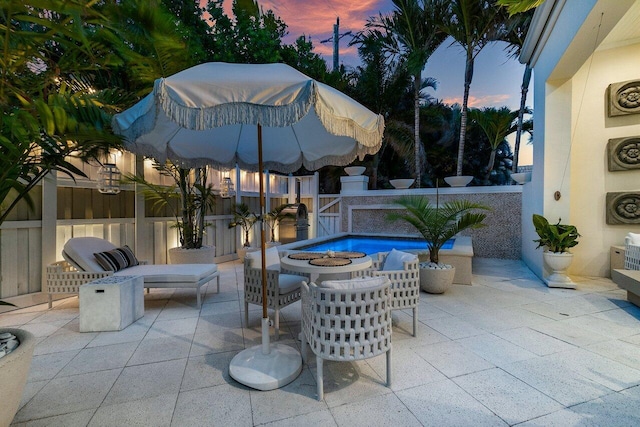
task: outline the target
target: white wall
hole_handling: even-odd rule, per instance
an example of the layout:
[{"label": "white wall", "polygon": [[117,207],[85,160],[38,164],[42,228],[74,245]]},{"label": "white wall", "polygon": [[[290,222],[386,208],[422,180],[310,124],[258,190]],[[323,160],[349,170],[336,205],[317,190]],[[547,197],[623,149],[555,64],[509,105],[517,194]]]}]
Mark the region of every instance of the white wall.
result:
[{"label": "white wall", "polygon": [[[611,83],[640,78],[639,60],[640,46],[637,40],[624,46],[593,52],[636,0],[620,0],[615,3],[605,0],[558,0],[548,2],[549,11],[554,4],[559,7],[552,12],[544,30],[540,27],[534,50],[526,60],[531,60],[534,68],[534,124],[534,165],[532,182],[523,189],[522,229],[523,233],[523,259],[536,274],[543,276],[543,265],[541,253],[531,242],[536,236],[531,223],[532,213],[541,213],[551,221],[562,218],[562,222],[575,224],[582,236],[579,245],[572,250],[576,256],[569,273],[590,276],[606,276],[609,272],[609,246],[623,243],[623,236],[634,228],[637,232],[640,227],[608,226],[605,221],[605,193],[612,191],[637,190],[640,186],[640,171],[608,173],[606,161],[606,146],[609,138],[640,135],[640,115],[634,118],[606,119],[606,88]],[[555,191],[560,191],[560,200],[553,199]]]},{"label": "white wall", "polygon": [[640,136],[640,115],[621,116],[612,118],[607,117],[606,91],[608,84],[640,78],[640,42],[632,45],[595,52],[592,59],[586,63],[572,79],[573,89],[572,111],[575,121],[572,153],[571,158],[571,204],[570,210],[571,220],[577,227],[582,236],[580,243],[575,249],[576,260],[571,271],[576,274],[594,276],[607,276],[609,272],[609,246],[623,244],[625,234],[630,231],[640,232],[640,225],[607,225],[605,217],[606,210],[605,197],[607,192],[636,191],[640,188],[640,170],[613,172],[608,172],[606,146],[609,139],[634,136]]}]

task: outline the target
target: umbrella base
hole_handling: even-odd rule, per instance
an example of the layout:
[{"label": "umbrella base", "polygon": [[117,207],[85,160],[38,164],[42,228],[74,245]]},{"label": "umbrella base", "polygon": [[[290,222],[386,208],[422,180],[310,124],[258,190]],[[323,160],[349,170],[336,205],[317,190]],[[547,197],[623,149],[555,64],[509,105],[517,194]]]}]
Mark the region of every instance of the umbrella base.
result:
[{"label": "umbrella base", "polygon": [[251,388],[263,391],[271,390],[282,387],[291,382],[300,374],[302,366],[302,362],[300,354],[294,348],[281,344],[269,344],[269,354],[263,354],[263,346],[259,345],[244,350],[236,355],[230,362],[229,371],[231,377],[240,383]]}]

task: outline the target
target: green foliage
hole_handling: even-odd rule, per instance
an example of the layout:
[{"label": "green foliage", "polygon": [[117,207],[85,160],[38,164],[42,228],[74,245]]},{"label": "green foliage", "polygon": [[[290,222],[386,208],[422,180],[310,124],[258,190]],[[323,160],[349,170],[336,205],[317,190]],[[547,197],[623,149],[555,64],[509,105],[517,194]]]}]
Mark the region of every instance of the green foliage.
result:
[{"label": "green foliage", "polygon": [[104,89],[94,85],[100,70],[106,69],[118,62],[103,42],[103,38],[109,31],[107,27],[108,21],[93,2],[74,0],[54,0],[26,3],[16,0],[8,0],[0,3],[0,37],[2,45],[0,57],[0,189],[0,224],[5,220],[9,212],[23,199],[32,205],[28,193],[52,170],[71,176],[84,174],[69,162],[70,155],[85,160],[102,158],[110,148],[119,147],[119,139],[110,132],[110,114],[117,109],[121,100],[128,98],[114,89]]},{"label": "green foliage", "polygon": [[157,185],[147,181],[142,177],[128,174],[125,179],[142,187],[142,192],[147,200],[151,201],[154,209],[168,207],[175,219],[175,227],[178,228],[181,247],[187,249],[196,249],[202,247],[205,228],[211,224],[205,222],[206,215],[215,209],[215,191],[211,183],[207,183],[207,168],[199,168],[189,169],[181,168],[170,162],[163,164],[155,162],[153,166],[161,175],[169,177],[175,182],[170,186]]},{"label": "green foliage", "polygon": [[572,225],[560,224],[560,218],[557,224],[550,224],[546,218],[537,214],[533,214],[532,220],[537,234],[540,238],[533,241],[539,244],[536,248],[545,247],[551,252],[568,252],[568,249],[573,247],[578,244],[577,238],[580,237],[576,227]]},{"label": "green foliage", "polygon": [[447,241],[463,230],[479,228],[484,226],[483,222],[486,217],[486,213],[476,212],[478,210],[491,210],[486,206],[466,200],[455,200],[441,204],[432,205],[427,197],[419,196],[404,196],[394,202],[402,206],[407,210],[402,212],[390,212],[386,218],[392,221],[403,220],[414,226],[425,239],[430,253],[430,262],[439,263],[439,250]]},{"label": "green foliage", "polygon": [[286,218],[295,219],[295,215],[289,212],[285,212],[285,208],[286,209],[292,206],[292,204],[282,204],[269,212],[265,215],[265,219],[270,227],[271,233],[271,242],[275,242],[275,231],[279,226],[281,221]]},{"label": "green foliage", "polygon": [[241,203],[239,204],[235,204],[232,209],[234,218],[232,222],[229,223],[229,228],[240,227],[244,234],[244,238],[243,247],[250,247],[249,234],[252,228],[259,218],[255,213],[251,212],[247,204]]},{"label": "green foliage", "polygon": [[546,0],[498,0],[497,3],[500,6],[506,7],[508,11],[510,16],[528,11],[533,9],[541,5]]}]

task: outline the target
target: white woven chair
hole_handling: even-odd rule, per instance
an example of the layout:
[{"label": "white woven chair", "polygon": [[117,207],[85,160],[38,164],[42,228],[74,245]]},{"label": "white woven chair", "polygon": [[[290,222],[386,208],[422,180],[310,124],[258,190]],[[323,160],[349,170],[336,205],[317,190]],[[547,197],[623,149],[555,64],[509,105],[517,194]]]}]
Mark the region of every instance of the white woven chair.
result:
[{"label": "white woven chair", "polygon": [[[265,253],[267,272],[267,307],[275,311],[274,319],[275,339],[279,340],[279,313],[281,308],[300,300],[300,287],[302,283],[309,280],[308,276],[294,274],[281,268],[280,263],[280,255],[276,247],[266,249]],[[246,253],[244,264],[244,294],[245,324],[248,324],[248,318],[249,304],[262,305],[262,286],[261,255],[260,251]]]},{"label": "white woven chair", "polygon": [[317,370],[317,392],[318,400],[323,400],[323,360],[340,361],[353,361],[366,359],[386,353],[387,386],[391,386],[391,295],[389,278],[384,277],[362,278],[340,281],[324,281],[321,288],[313,283],[302,283],[302,357],[306,361],[307,343],[316,356]]},{"label": "white woven chair", "polygon": [[144,277],[144,288],[196,288],[197,308],[201,308],[201,287],[216,278],[217,282],[217,289],[219,293],[219,272],[216,264],[201,264],[149,265],[144,262],[115,272],[104,270],[95,258],[94,253],[113,250],[117,247],[105,239],[91,237],[79,237],[68,240],[64,247],[62,254],[64,261],[59,261],[47,267],[47,290],[50,309],[52,305],[52,295],[62,293],[78,293],[81,285],[109,275],[131,275]]},{"label": "white woven chair", "polygon": [[625,238],[625,263],[624,268],[628,270],[640,270],[640,234],[629,233]]},{"label": "white woven chair", "polygon": [[403,261],[403,270],[382,270],[385,260],[388,255],[387,251],[378,254],[378,259],[373,259],[372,266],[368,269],[352,272],[352,278],[370,276],[385,276],[389,279],[391,284],[392,300],[391,306],[392,310],[405,309],[411,308],[413,313],[413,336],[415,337],[417,333],[418,308],[420,301],[420,285],[419,262],[417,256],[412,261]]}]

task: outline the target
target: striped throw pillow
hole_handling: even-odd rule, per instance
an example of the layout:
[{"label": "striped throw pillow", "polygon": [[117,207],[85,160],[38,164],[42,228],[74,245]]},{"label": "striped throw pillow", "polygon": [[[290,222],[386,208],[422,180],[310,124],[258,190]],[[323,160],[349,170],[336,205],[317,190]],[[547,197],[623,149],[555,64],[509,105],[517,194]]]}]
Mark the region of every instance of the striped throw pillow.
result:
[{"label": "striped throw pillow", "polygon": [[126,244],[125,246],[108,251],[96,253],[94,255],[97,261],[105,271],[119,271],[125,268],[140,264],[139,263],[132,251]]}]

